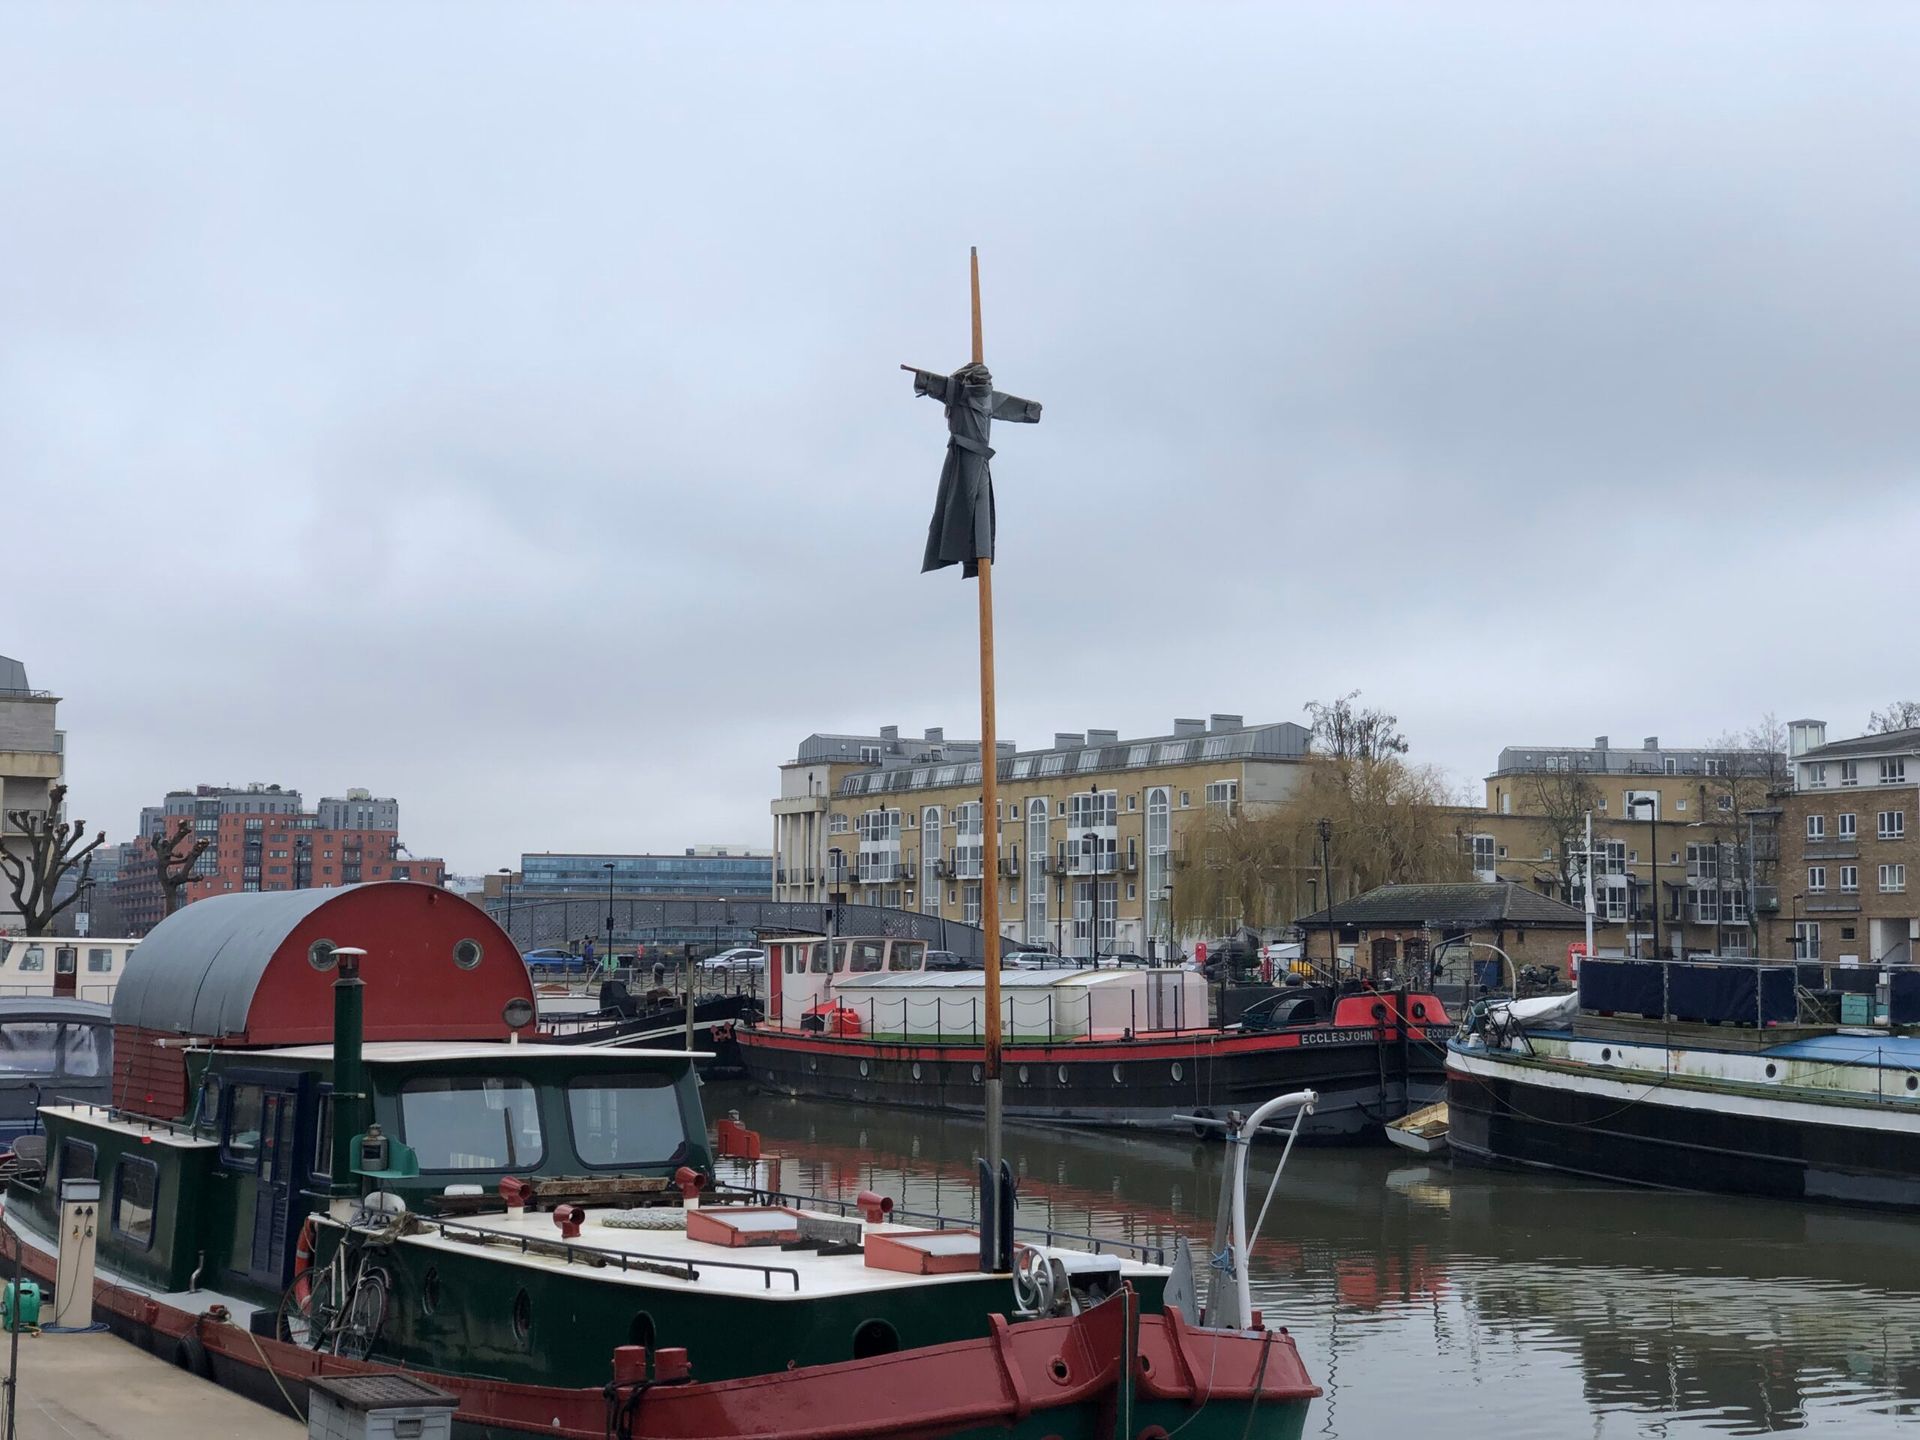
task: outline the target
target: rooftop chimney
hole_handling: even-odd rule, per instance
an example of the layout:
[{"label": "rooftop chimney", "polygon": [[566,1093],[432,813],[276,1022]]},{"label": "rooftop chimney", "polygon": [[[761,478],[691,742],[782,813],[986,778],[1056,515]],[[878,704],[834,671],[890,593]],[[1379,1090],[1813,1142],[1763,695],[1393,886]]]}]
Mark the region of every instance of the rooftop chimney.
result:
[{"label": "rooftop chimney", "polygon": [[1603,734],[1595,737],[1594,748],[1600,751],[1606,751],[1609,747],[1609,737]]},{"label": "rooftop chimney", "polygon": [[1205,722],[1196,718],[1176,718],[1174,722],[1174,734],[1177,738],[1196,736],[1204,734],[1206,730]]},{"label": "rooftop chimney", "polygon": [[1095,746],[1117,744],[1119,739],[1119,731],[1110,729],[1095,729],[1089,728],[1086,733],[1087,744]]},{"label": "rooftop chimney", "polygon": [[1643,749],[1647,751],[1656,751],[1660,748],[1657,736],[1647,736],[1643,742]]},{"label": "rooftop chimney", "polygon": [[944,744],[944,727],[930,727],[924,730],[924,742],[930,744]]},{"label": "rooftop chimney", "polygon": [[1054,748],[1060,749],[1079,748],[1085,744],[1085,736],[1075,732],[1056,732],[1054,738]]},{"label": "rooftop chimney", "polygon": [[1213,713],[1211,717],[1211,730],[1216,734],[1238,731],[1244,728],[1244,715]]},{"label": "rooftop chimney", "polygon": [[898,725],[881,726],[880,737],[883,741],[893,742],[898,740]]}]

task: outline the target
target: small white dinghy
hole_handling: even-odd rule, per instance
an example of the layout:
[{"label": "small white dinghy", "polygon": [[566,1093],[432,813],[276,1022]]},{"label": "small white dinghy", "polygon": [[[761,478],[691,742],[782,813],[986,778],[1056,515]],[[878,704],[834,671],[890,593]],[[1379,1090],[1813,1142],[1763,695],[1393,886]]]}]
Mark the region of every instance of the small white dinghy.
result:
[{"label": "small white dinghy", "polygon": [[1411,1113],[1400,1120],[1388,1123],[1385,1128],[1388,1138],[1398,1146],[1422,1155],[1435,1156],[1444,1154],[1449,1148],[1448,1102],[1442,1101]]}]

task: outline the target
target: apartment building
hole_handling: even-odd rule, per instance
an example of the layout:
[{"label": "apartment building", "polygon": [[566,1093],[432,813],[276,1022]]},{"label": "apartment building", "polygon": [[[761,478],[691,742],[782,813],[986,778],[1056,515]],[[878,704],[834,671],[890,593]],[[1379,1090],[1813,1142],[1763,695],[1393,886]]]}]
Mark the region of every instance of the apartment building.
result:
[{"label": "apartment building", "polygon": [[865,746],[855,752],[814,753],[815,782],[831,785],[817,808],[782,810],[776,801],[776,865],[787,863],[779,821],[796,813],[818,817],[818,849],[804,851],[820,869],[822,898],[906,908],[978,925],[987,884],[998,885],[1002,935],[1080,955],[1164,951],[1169,938],[1174,859],[1190,826],[1208,813],[1279,805],[1302,780],[1310,736],[1291,721],[1248,726],[1240,715],[1175,720],[1171,733],[1127,739],[1112,729],[1057,733],[1047,748],[1000,747],[998,816],[983,815],[979,746],[951,746],[931,731],[920,741]]},{"label": "apartment building", "polygon": [[[1787,755],[1774,750],[1663,746],[1655,736],[1634,747],[1617,747],[1602,735],[1590,746],[1507,746],[1485,782],[1485,809],[1459,815],[1462,844],[1471,850],[1477,880],[1510,880],[1582,907],[1589,873],[1594,887],[1596,951],[1603,955],[1651,955],[1657,918],[1660,953],[1671,956],[1778,954],[1768,925],[1779,910],[1776,794],[1787,781]],[[1586,854],[1585,819],[1592,811],[1593,855]]]},{"label": "apartment building", "polygon": [[361,827],[336,823],[352,817],[339,807],[323,815],[305,810],[301,793],[278,785],[257,783],[239,787],[205,785],[169,792],[159,805],[142,807],[138,840],[122,848],[115,898],[130,934],[143,934],[164,917],[164,897],[150,840],[187,819],[195,839],[210,840],[181,896],[183,904],[222,893],[320,888],[386,880],[409,880],[440,886],[446,876],[444,860],[411,855],[398,837],[398,802],[371,799],[369,791],[352,792],[335,806],[361,803],[356,794],[393,822],[391,826]]},{"label": "apartment building", "polygon": [[[64,733],[57,728],[58,696],[32,689],[23,663],[0,655],[0,845],[12,849],[21,843],[21,830],[8,817],[12,811],[47,811],[51,789],[61,781],[64,767]],[[11,886],[0,885],[0,933],[19,927],[23,918],[13,906]]]},{"label": "apartment building", "polygon": [[1920,727],[1828,742],[1825,722],[1805,719],[1789,725],[1792,790],[1780,798],[1780,886],[1784,918],[1791,927],[1793,952],[1805,959],[1869,965],[1912,963],[1920,926]]}]

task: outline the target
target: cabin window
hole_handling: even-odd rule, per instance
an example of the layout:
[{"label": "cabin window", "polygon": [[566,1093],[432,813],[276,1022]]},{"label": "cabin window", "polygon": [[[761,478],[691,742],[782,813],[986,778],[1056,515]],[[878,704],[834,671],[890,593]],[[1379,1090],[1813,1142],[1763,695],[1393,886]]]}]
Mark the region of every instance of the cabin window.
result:
[{"label": "cabin window", "polygon": [[88,951],[87,968],[90,973],[111,973],[113,969],[113,951],[106,947],[89,947]]},{"label": "cabin window", "polygon": [[235,1083],[228,1088],[222,1160],[233,1168],[251,1169],[256,1166],[260,1147],[263,1109],[263,1090],[259,1084]]},{"label": "cabin window", "polygon": [[67,1136],[61,1140],[58,1156],[57,1180],[76,1179],[92,1179],[96,1177],[96,1148],[92,1143]]},{"label": "cabin window", "polygon": [[852,943],[850,971],[854,973],[870,973],[880,971],[883,967],[885,952],[885,941],[857,941]]},{"label": "cabin window", "polygon": [[221,1110],[221,1078],[216,1074],[208,1073],[202,1078],[192,1127],[198,1133],[211,1136],[218,1134]]},{"label": "cabin window", "polygon": [[50,1076],[56,1072],[60,1026],[57,1022],[33,1021],[16,1021],[0,1026],[0,1074]]},{"label": "cabin window", "polygon": [[445,1076],[408,1081],[400,1093],[401,1137],[416,1153],[422,1171],[471,1170],[514,1170],[536,1166],[545,1154],[535,1089],[525,1080],[511,1077]]},{"label": "cabin window", "polygon": [[333,1108],[332,1101],[332,1086],[319,1086],[317,1100],[318,1107],[314,1149],[309,1170],[311,1176],[318,1179],[331,1178]]},{"label": "cabin window", "polygon": [[912,971],[921,969],[922,953],[917,945],[895,941],[888,956],[888,970],[897,972]]},{"label": "cabin window", "polygon": [[142,1249],[150,1248],[154,1239],[153,1227],[158,1181],[158,1167],[154,1162],[133,1156],[122,1156],[116,1164],[112,1219],[112,1233]]},{"label": "cabin window", "polygon": [[61,1050],[61,1070],[66,1076],[90,1078],[98,1077],[103,1073],[101,1040],[104,1027],[84,1024],[71,1023],[64,1026]]},{"label": "cabin window", "polygon": [[78,958],[77,947],[62,946],[56,948],[55,957],[57,974],[73,974],[77,972]]},{"label": "cabin window", "polygon": [[40,946],[29,946],[23,951],[18,968],[23,972],[42,972],[45,968],[45,949]]},{"label": "cabin window", "polygon": [[575,1150],[582,1162],[592,1168],[673,1163],[685,1157],[685,1136],[677,1094],[670,1077],[658,1074],[629,1074],[612,1076],[583,1076],[568,1083],[568,1112]]}]

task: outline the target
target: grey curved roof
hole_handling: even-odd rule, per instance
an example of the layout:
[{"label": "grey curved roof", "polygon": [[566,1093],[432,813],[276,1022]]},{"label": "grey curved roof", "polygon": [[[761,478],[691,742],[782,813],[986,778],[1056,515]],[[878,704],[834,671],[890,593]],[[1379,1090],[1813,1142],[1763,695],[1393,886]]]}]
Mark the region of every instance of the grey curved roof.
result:
[{"label": "grey curved roof", "polygon": [[102,1003],[63,996],[31,995],[0,998],[0,1019],[62,1018],[67,1019],[105,1020],[109,1018],[109,1007]]},{"label": "grey curved roof", "polygon": [[177,1034],[221,1037],[245,1030],[252,997],[275,951],[296,926],[321,907],[360,887],[217,895],[187,905],[163,921],[137,946],[115,991],[112,1013],[114,1023]]}]

